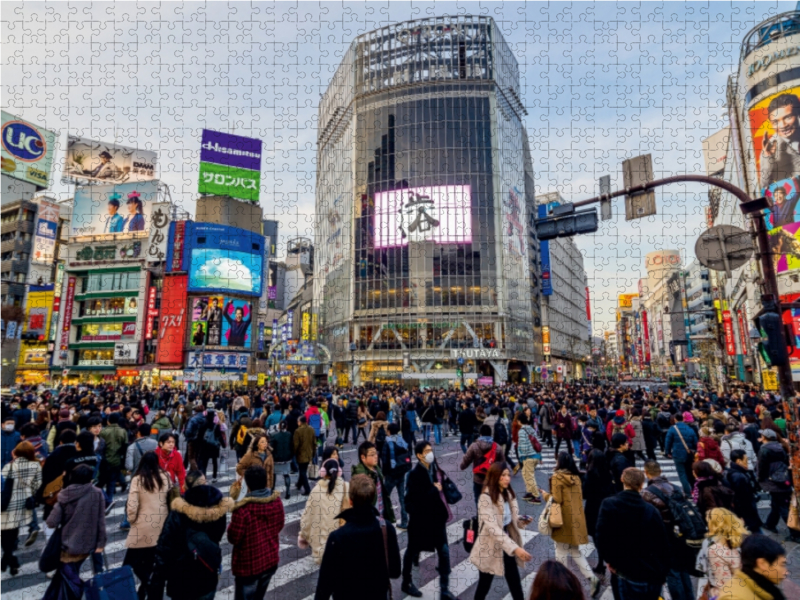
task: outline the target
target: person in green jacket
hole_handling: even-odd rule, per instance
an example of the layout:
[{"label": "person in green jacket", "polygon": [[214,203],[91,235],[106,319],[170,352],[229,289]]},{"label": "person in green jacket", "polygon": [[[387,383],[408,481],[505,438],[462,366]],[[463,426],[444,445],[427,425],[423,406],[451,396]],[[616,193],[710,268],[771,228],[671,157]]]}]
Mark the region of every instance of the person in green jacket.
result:
[{"label": "person in green jacket", "polygon": [[175,429],[169,418],[167,416],[164,408],[158,410],[158,412],[151,426],[151,437],[156,440],[158,440],[161,434],[167,432],[171,432]]},{"label": "person in green jacket", "polygon": [[101,465],[101,481],[106,484],[107,509],[111,506],[117,481],[121,481],[124,493],[125,486],[121,471],[124,464],[128,440],[128,436],[125,430],[120,427],[119,422],[121,413],[111,413],[108,417],[109,425],[100,432],[99,437],[106,443]]},{"label": "person in green jacket", "polygon": [[382,516],[390,523],[395,523],[395,517],[391,501],[384,482],[384,477],[378,464],[379,454],[375,444],[366,440],[358,447],[359,459],[359,463],[351,468],[351,476],[362,474],[369,476],[375,484],[377,489],[374,505]]}]

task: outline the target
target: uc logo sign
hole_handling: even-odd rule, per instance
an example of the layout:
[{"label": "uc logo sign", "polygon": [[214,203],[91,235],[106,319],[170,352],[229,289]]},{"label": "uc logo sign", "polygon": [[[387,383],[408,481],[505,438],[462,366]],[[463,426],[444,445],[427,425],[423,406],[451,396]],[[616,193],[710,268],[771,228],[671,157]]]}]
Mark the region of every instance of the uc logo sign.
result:
[{"label": "uc logo sign", "polygon": [[41,159],[44,155],[47,149],[45,140],[43,136],[36,128],[22,121],[10,121],[3,125],[0,137],[2,143],[2,147],[14,157],[23,162],[35,162]]}]

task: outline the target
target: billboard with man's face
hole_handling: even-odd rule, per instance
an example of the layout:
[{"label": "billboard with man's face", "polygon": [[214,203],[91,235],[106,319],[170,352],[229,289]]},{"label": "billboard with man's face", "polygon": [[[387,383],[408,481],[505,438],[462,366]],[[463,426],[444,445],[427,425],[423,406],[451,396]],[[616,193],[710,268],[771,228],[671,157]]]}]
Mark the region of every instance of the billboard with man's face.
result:
[{"label": "billboard with man's face", "polygon": [[64,177],[74,182],[107,183],[121,183],[147,181],[155,178],[157,156],[155,152],[72,136],[68,136],[68,140],[64,171]]},{"label": "billboard with man's face", "polygon": [[770,236],[770,244],[778,273],[800,268],[800,208],[798,204],[800,197],[800,87],[794,87],[768,96],[754,104],[749,110],[749,114],[759,186],[770,204],[770,208],[767,212],[767,225]]}]

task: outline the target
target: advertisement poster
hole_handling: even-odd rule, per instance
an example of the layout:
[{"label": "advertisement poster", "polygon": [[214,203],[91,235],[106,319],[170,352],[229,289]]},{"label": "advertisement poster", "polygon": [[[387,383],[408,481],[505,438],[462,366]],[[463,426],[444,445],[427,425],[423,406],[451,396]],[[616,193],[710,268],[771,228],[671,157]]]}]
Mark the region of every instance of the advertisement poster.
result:
[{"label": "advertisement poster", "polygon": [[724,330],[726,351],[728,356],[736,356],[736,350],[734,330],[731,312],[728,309],[723,312],[723,326]]},{"label": "advertisement poster", "polygon": [[249,347],[251,343],[251,327],[253,312],[252,303],[241,300],[226,299],[226,302],[222,314],[224,320],[222,328],[222,345],[230,347]]},{"label": "advertisement poster", "polygon": [[128,234],[146,234],[150,229],[152,208],[158,197],[158,181],[117,185],[78,186],[75,194],[70,231],[70,237],[95,236],[109,235],[122,237]]},{"label": "advertisement poster", "polygon": [[522,206],[523,201],[519,200],[523,194],[515,187],[508,189],[508,195],[503,202],[503,210],[504,246],[507,252],[516,256],[524,256],[526,247],[525,228],[523,225]]},{"label": "advertisement poster", "polygon": [[56,140],[56,134],[8,113],[2,111],[2,123],[0,131],[2,174],[33,184],[40,188],[49,187],[49,183]]},{"label": "advertisement poster", "polygon": [[198,192],[202,194],[222,195],[254,202],[259,202],[262,140],[203,129],[202,134]]},{"label": "advertisement poster", "polygon": [[204,344],[211,346],[221,346],[223,318],[223,297],[219,296],[192,298],[192,312],[190,345],[195,348]]},{"label": "advertisement poster", "polygon": [[35,235],[34,238],[32,262],[39,264],[51,265],[54,261],[54,257],[57,231],[60,209],[58,205],[54,203],[43,200],[39,202]]},{"label": "advertisement poster", "polygon": [[776,271],[780,273],[800,268],[800,213],[798,206],[800,195],[800,87],[795,87],[771,95],[758,102],[749,109],[749,115],[760,188],[764,193],[770,205],[766,215],[770,238],[770,245],[776,265]]},{"label": "advertisement poster", "polygon": [[84,182],[114,184],[148,181],[154,179],[158,153],[74,136],[68,136],[66,156],[63,176],[71,182],[80,183]]},{"label": "advertisement poster", "polygon": [[264,263],[264,248],[265,238],[261,235],[237,228],[213,224],[188,222],[186,226],[185,239],[185,252],[188,257],[185,266],[189,275],[189,292],[237,292],[245,295],[260,296],[262,292]]},{"label": "advertisement poster", "polygon": [[406,246],[410,242],[432,242],[440,244],[468,244],[472,242],[471,189],[468,185],[462,186],[428,186],[375,193],[374,248],[384,248]]},{"label": "advertisement poster", "polygon": [[183,358],[185,327],[187,306],[187,275],[173,275],[164,277],[163,283],[161,308],[159,320],[158,335],[158,342],[156,360],[157,364],[183,364]]},{"label": "advertisement poster", "polygon": [[64,300],[63,323],[60,341],[60,350],[65,351],[68,349],[74,301],[76,282],[76,277],[70,277],[69,276]]}]

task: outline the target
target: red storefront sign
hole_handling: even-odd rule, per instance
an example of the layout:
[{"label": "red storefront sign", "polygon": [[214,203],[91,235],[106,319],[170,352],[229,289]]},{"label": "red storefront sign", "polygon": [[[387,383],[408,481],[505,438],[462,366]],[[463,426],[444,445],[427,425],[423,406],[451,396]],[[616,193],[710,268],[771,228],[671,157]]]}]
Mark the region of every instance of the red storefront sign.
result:
[{"label": "red storefront sign", "polygon": [[62,351],[68,349],[71,325],[73,309],[76,281],[76,277],[69,277],[65,296],[64,309],[64,314],[62,330],[60,342],[60,348]]},{"label": "red storefront sign", "polygon": [[161,304],[157,352],[155,361],[159,364],[182,364],[183,356],[186,320],[188,275],[168,275],[163,278],[162,300]]},{"label": "red storefront sign", "polygon": [[742,350],[742,354],[747,355],[748,353],[748,346],[747,341],[748,331],[745,326],[745,321],[742,309],[737,311],[737,315],[739,330],[739,337]]},{"label": "red storefront sign", "polygon": [[729,356],[736,356],[736,351],[735,340],[731,313],[728,309],[723,312],[723,324],[725,336],[725,341],[726,351]]},{"label": "red storefront sign", "polygon": [[54,313],[59,312],[60,308],[60,304],[61,300],[60,296],[55,296],[53,302],[53,311]]},{"label": "red storefront sign", "polygon": [[586,310],[587,320],[591,322],[591,320],[590,295],[589,288],[585,286],[585,298]]},{"label": "red storefront sign", "polygon": [[122,324],[122,336],[134,336],[136,331],[136,322],[127,322]]},{"label": "red storefront sign", "polygon": [[171,271],[182,271],[183,254],[185,239],[185,231],[186,221],[179,221],[175,223],[173,246],[172,266]]},{"label": "red storefront sign", "polygon": [[147,314],[146,321],[146,328],[145,335],[146,339],[152,339],[153,327],[154,320],[157,315],[156,306],[156,297],[157,291],[155,287],[151,286],[148,292]]},{"label": "red storefront sign", "polygon": [[645,352],[645,364],[650,364],[651,360],[650,342],[648,320],[647,315],[647,311],[643,309],[642,313],[642,320],[643,336]]}]

